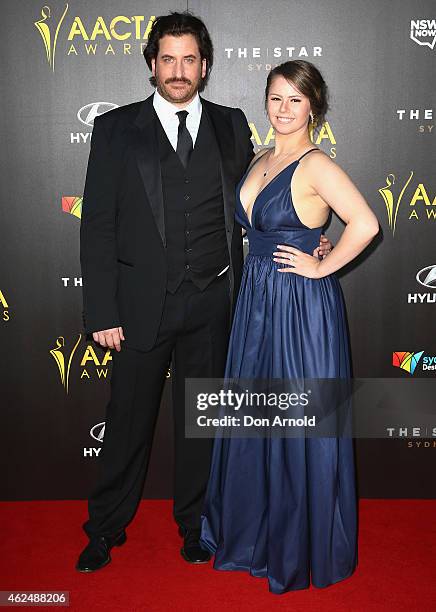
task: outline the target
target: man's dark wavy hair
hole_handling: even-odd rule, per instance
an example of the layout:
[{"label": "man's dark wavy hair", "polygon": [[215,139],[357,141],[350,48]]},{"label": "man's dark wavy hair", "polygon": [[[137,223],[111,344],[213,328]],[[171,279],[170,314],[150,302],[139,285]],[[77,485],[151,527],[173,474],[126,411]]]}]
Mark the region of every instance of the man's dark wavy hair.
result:
[{"label": "man's dark wavy hair", "polygon": [[[186,34],[191,34],[196,38],[200,53],[201,59],[206,59],[206,76],[201,80],[200,84],[199,91],[203,91],[207,84],[213,63],[213,45],[208,31],[203,21],[188,11],[181,12],[172,12],[168,15],[158,16],[154,22],[151,29],[147,44],[144,50],[143,54],[149,68],[151,71],[151,60],[157,58],[160,39],[166,35],[179,36]],[[149,80],[152,86],[156,87],[156,79],[152,76]]]}]

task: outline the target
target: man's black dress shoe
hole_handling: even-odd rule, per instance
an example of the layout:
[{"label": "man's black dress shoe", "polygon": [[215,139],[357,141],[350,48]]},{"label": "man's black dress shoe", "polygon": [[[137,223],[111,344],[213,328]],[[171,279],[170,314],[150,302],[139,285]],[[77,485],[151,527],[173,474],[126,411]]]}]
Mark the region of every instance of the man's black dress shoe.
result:
[{"label": "man's black dress shoe", "polygon": [[199,542],[200,534],[200,530],[189,530],[179,526],[179,533],[184,539],[184,543],[181,552],[182,557],[189,563],[198,564],[206,563],[210,560],[211,556],[209,552],[202,549]]},{"label": "man's black dress shoe", "polygon": [[120,546],[126,542],[126,534],[124,530],[113,536],[95,536],[91,538],[88,544],[79,557],[76,568],[79,572],[85,572],[87,573],[95,571],[104,567],[111,561],[110,552],[111,548],[115,546]]}]

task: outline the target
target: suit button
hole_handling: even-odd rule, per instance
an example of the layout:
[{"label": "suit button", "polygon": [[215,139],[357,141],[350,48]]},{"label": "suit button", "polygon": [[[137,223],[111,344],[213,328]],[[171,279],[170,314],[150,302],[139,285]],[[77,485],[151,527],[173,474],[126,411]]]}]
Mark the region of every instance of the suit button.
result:
[{"label": "suit button", "polygon": [[184,197],[184,198],[186,201],[190,199],[190,197],[187,193]]},{"label": "suit button", "polygon": [[190,265],[188,264],[186,264],[185,267],[186,270],[189,270],[190,269]]},{"label": "suit button", "polygon": [[185,178],[184,181],[185,184],[189,184],[190,180],[189,182],[189,179]]},{"label": "suit button", "polygon": [[189,212],[185,212],[185,216],[187,219],[190,215],[190,213]]},{"label": "suit button", "polygon": [[185,251],[186,253],[190,253],[192,252],[192,248],[186,248]]},{"label": "suit button", "polygon": [[186,230],[185,233],[187,236],[190,235],[190,230]]}]

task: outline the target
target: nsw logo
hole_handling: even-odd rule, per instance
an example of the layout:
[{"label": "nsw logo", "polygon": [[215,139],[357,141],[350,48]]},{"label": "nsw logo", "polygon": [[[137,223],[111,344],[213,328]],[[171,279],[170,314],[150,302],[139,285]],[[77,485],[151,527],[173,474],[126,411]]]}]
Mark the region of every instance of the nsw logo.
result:
[{"label": "nsw logo", "polygon": [[436,19],[428,20],[430,19],[420,19],[416,20],[411,20],[410,25],[411,29],[410,34],[410,38],[416,43],[421,46],[427,46],[434,50],[436,43]]}]

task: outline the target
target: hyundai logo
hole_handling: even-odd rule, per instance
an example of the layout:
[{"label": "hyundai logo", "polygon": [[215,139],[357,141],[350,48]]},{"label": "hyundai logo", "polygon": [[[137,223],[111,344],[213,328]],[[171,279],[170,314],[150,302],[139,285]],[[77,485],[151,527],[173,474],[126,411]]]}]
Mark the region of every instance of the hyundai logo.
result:
[{"label": "hyundai logo", "polygon": [[85,125],[92,128],[94,123],[94,119],[99,116],[115,108],[118,108],[119,105],[113,103],[103,102],[94,102],[96,103],[91,103],[84,106],[78,111],[77,116],[79,120]]},{"label": "hyundai logo", "polygon": [[416,276],[416,280],[425,287],[430,288],[436,289],[436,265],[432,265],[424,268],[419,271]]},{"label": "hyundai logo", "polygon": [[91,428],[90,433],[91,437],[101,443],[103,442],[105,430],[105,422],[103,422],[95,425]]}]

